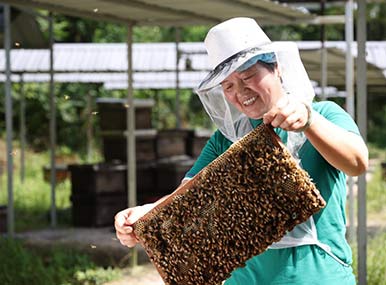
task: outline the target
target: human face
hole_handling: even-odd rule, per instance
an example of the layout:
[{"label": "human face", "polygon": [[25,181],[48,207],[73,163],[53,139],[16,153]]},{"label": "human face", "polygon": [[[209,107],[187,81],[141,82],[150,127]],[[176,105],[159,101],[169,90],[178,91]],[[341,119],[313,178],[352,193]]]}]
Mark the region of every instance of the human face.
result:
[{"label": "human face", "polygon": [[244,71],[240,72],[234,72],[221,83],[226,99],[240,111],[245,114],[250,118],[257,119],[262,118],[264,114],[274,106],[283,95],[278,69],[271,70],[266,66],[258,61],[257,63]]}]

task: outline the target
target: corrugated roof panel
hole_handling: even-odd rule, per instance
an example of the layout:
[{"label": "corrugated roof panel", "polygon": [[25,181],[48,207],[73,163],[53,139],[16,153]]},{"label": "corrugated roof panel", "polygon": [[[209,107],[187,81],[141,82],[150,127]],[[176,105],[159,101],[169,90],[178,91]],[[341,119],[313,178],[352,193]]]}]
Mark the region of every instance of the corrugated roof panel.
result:
[{"label": "corrugated roof panel", "polygon": [[386,70],[386,42],[367,42],[367,50],[366,48],[367,54],[367,59],[371,62],[372,62],[379,67]]},{"label": "corrugated roof panel", "polygon": [[[258,0],[234,0],[212,1],[198,0],[194,1],[186,0],[168,0],[166,1],[162,1],[162,6],[177,10],[186,11],[199,15],[203,15],[209,17],[221,18],[223,20],[237,16],[243,16],[252,17],[258,19],[260,24],[288,23],[288,19],[310,19],[314,17],[308,13],[305,13],[287,5],[280,4],[274,1]],[[160,0],[144,0],[142,1],[152,5],[160,5]]]},{"label": "corrugated roof panel", "polygon": [[[382,69],[386,69],[386,41],[367,41],[366,44],[366,61]],[[300,50],[308,49],[312,49],[316,50],[321,48],[321,43],[318,41],[305,41],[301,42],[296,42]],[[342,41],[329,41],[324,44],[328,48],[335,48],[345,53],[347,48],[346,42]],[[357,46],[356,42],[352,42],[352,53],[355,58],[357,55]]]},{"label": "corrugated roof panel", "polygon": [[138,0],[134,1],[90,0],[65,0],[5,0],[5,2],[26,7],[46,9],[59,13],[70,15],[124,23],[132,22],[142,25],[183,25],[212,24],[220,22],[231,17],[244,16],[254,17],[258,19],[260,24],[273,24],[280,23],[285,24],[302,21],[309,21],[315,18],[315,15],[311,15],[284,5],[272,1],[260,0],[223,0],[219,1],[197,0]]},{"label": "corrugated roof panel", "polygon": [[[123,82],[127,80],[126,70],[127,66],[127,47],[126,43],[100,44],[89,43],[85,44],[55,44],[54,48],[55,54],[55,71],[60,72],[85,73],[92,72],[96,73],[123,72]],[[135,71],[153,72],[158,71],[174,71],[176,58],[175,53],[175,43],[135,43],[133,47],[133,66]],[[48,72],[49,64],[49,54],[47,50],[31,50],[15,49],[11,51],[12,59],[12,68],[14,72]],[[344,84],[346,42],[325,42],[328,49],[328,84]],[[384,84],[386,79],[376,66],[386,72],[386,42],[367,42],[367,61],[375,65],[368,65],[369,84]],[[179,67],[182,72],[190,66],[195,71],[209,71],[208,60],[203,43],[180,43],[181,57]],[[297,42],[301,55],[307,71],[313,80],[320,80],[320,42]],[[0,68],[4,71],[4,51],[0,49]],[[95,81],[99,82],[108,80],[100,80],[106,74],[94,74]],[[356,44],[353,43],[353,54],[356,55]],[[189,60],[191,64],[187,64]]]}]

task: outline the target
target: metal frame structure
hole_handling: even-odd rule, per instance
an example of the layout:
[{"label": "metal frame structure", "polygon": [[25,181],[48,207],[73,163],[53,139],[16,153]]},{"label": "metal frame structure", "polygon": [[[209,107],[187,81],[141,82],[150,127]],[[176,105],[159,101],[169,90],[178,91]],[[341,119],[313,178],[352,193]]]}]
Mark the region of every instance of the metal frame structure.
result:
[{"label": "metal frame structure", "polygon": [[[131,1],[111,0],[69,1],[55,0],[1,0],[5,3],[22,7],[46,9],[52,12],[123,23],[128,26],[128,66],[130,67],[132,63],[131,45],[132,41],[132,29],[134,25],[171,25],[176,26],[206,24],[213,24],[235,16],[247,16],[257,18],[261,24],[311,23],[324,24],[338,21],[303,13],[297,10],[270,1],[256,0],[191,1],[187,0],[172,1],[154,0],[135,0]],[[366,0],[358,0],[358,20],[357,24],[358,52],[357,90],[358,98],[357,110],[358,122],[362,135],[366,138],[366,124],[367,120],[366,113],[366,103],[367,99],[365,50],[366,40]],[[5,5],[5,45],[7,61],[6,100],[7,154],[9,205],[12,209],[8,211],[9,232],[11,236],[14,230],[13,225],[12,162],[12,106],[10,72],[10,60],[9,56],[10,46],[9,13],[9,5]],[[366,185],[365,178],[361,176],[358,183],[359,187],[358,206],[359,204],[358,223],[359,275],[359,284],[366,284],[366,200],[365,196]],[[133,141],[134,108],[130,108],[133,98],[132,71],[128,68],[128,100],[129,106],[127,114],[128,123],[128,147],[129,163],[128,168],[129,198],[133,199],[131,204],[135,204],[135,148]],[[55,130],[55,118],[50,120],[52,156],[55,152],[54,148],[56,135]],[[55,99],[52,87],[51,92],[51,107],[54,108]],[[55,169],[55,161],[51,158],[51,169]],[[133,258],[133,265],[137,261],[134,253]],[[51,182],[56,183],[51,175]],[[51,217],[54,221],[54,212]],[[342,22],[341,16],[338,20]]]}]

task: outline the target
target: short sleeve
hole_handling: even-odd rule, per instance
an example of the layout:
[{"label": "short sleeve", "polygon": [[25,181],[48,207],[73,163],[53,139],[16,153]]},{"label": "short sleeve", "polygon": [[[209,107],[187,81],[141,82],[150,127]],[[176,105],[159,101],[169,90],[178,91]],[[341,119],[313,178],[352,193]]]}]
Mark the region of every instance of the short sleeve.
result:
[{"label": "short sleeve", "polygon": [[205,145],[196,161],[190,170],[186,173],[185,178],[191,178],[194,176],[205,167],[218,157],[222,152],[220,149],[220,142],[222,138],[223,137],[221,133],[217,130],[210,138]]},{"label": "short sleeve", "polygon": [[328,120],[338,126],[346,130],[354,133],[360,135],[359,129],[355,122],[349,114],[342,108],[337,104],[331,101],[322,101],[324,102],[314,103],[312,108],[323,116]]}]

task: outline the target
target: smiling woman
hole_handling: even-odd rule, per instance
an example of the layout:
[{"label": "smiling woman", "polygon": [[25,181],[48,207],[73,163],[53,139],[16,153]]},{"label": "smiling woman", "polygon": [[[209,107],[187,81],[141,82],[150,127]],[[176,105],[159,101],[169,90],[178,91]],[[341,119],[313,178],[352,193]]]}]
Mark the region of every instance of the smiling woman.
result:
[{"label": "smiling woman", "polygon": [[[308,284],[353,285],[356,281],[351,269],[352,256],[350,248],[345,238],[345,220],[346,174],[357,175],[365,171],[368,163],[368,152],[355,123],[345,111],[332,102],[312,103],[314,91],[300,58],[296,44],[287,42],[272,43],[254,20],[249,18],[234,18],[213,27],[206,36],[205,43],[213,69],[202,81],[196,91],[207,113],[218,128],[208,141],[194,165],[186,174],[183,182],[187,181],[229,149],[232,144],[263,124],[271,125],[302,168],[308,172],[327,204],[325,208],[294,228],[279,241],[271,245],[268,250],[249,259],[244,267],[235,269],[225,283],[226,285],[247,284]],[[165,198],[149,205],[127,209],[117,214],[115,224],[117,235],[122,244],[132,247],[139,241],[133,232],[133,224],[150,209],[162,203]],[[244,182],[245,189],[250,189],[257,185],[249,182]],[[236,238],[232,243],[236,248],[241,239]],[[268,174],[274,169],[265,169]],[[227,220],[232,220],[233,211]],[[255,242],[247,238],[249,243]],[[224,187],[218,186],[223,192]]]},{"label": "smiling woman", "polygon": [[[279,100],[282,94],[282,88],[278,69],[275,67],[271,71],[264,62],[259,61],[250,67],[242,71],[239,69],[228,77],[221,83],[226,99],[232,104],[241,112],[245,114],[250,118],[259,119]],[[272,97],[271,94],[277,95]]]},{"label": "smiling woman", "polygon": [[[244,30],[244,34],[252,33],[258,36],[250,37],[241,33],[231,34],[241,51],[231,56],[222,52],[213,51],[227,44],[219,45],[211,42],[216,40],[216,27],[207,35],[206,42],[209,54],[214,54],[213,64],[218,64],[213,70],[202,82],[198,88],[197,92],[208,114],[226,137],[232,141],[239,139],[248,131],[254,129],[248,118],[259,119],[275,106],[288,107],[283,102],[291,103],[286,110],[291,117],[286,123],[285,130],[299,130],[307,124],[307,107],[303,104],[310,105],[314,96],[313,89],[307,74],[301,61],[297,47],[295,43],[288,42],[272,43],[257,24],[252,31],[250,27]],[[305,140],[291,134],[291,140],[298,144],[302,144]],[[227,52],[233,52],[232,46]],[[299,111],[296,115],[295,110]]]}]

